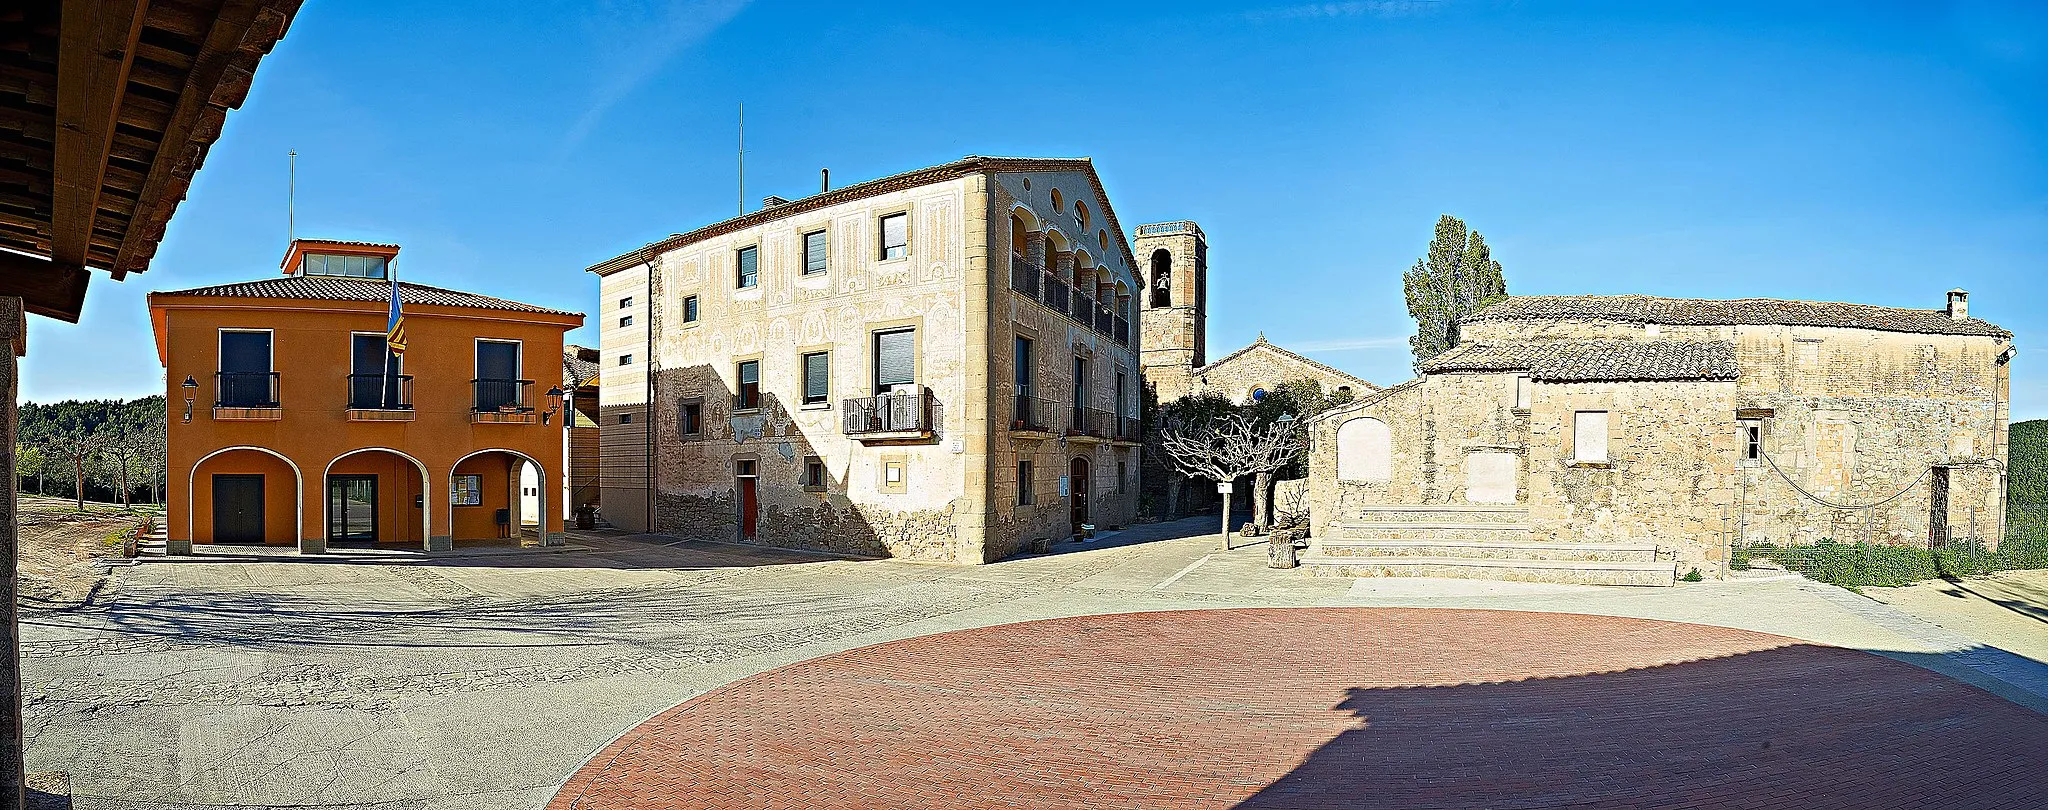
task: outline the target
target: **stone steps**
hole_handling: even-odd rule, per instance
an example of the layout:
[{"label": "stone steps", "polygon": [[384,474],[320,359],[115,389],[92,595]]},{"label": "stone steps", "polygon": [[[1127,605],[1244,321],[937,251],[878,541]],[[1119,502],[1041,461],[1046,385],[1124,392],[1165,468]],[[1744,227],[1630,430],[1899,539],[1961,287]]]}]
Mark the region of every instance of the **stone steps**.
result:
[{"label": "stone steps", "polygon": [[1357,538],[1326,538],[1317,544],[1317,554],[1335,558],[1382,558],[1415,557],[1505,560],[1530,560],[1651,563],[1656,561],[1657,546],[1644,543],[1557,543],[1522,539],[1505,541],[1445,539]]},{"label": "stone steps", "polygon": [[1324,531],[1330,538],[1353,540],[1387,539],[1392,540],[1418,540],[1422,539],[1515,541],[1527,538],[1530,533],[1530,526],[1524,523],[1416,521],[1412,522],[1338,522],[1325,527]]},{"label": "stone steps", "polygon": [[1311,575],[1363,577],[1432,577],[1621,586],[1672,586],[1675,581],[1675,566],[1669,562],[1644,562],[1463,557],[1399,556],[1329,556],[1317,553],[1302,557],[1301,564]]}]

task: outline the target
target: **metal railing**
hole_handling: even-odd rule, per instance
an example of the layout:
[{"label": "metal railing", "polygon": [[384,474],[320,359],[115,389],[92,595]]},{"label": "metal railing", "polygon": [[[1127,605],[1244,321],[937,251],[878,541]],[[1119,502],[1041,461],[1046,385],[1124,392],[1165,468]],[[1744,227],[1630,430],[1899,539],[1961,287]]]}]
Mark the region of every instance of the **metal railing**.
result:
[{"label": "metal railing", "polygon": [[1113,336],[1117,343],[1128,347],[1131,341],[1130,326],[1128,319],[1121,317],[1114,317]]},{"label": "metal railing", "polygon": [[1113,417],[1115,429],[1110,438],[1122,441],[1136,442],[1142,440],[1139,418],[1118,414]]},{"label": "metal railing", "polygon": [[224,372],[216,372],[217,393],[214,407],[249,408],[279,408],[279,372]]},{"label": "metal railing", "polygon": [[412,410],[412,375],[351,374],[347,376],[348,408],[354,410]]},{"label": "metal railing", "polygon": [[941,410],[928,389],[920,388],[917,393],[900,394],[896,393],[843,400],[843,427],[846,435],[907,432],[928,432],[933,431]]},{"label": "metal railing", "polygon": [[1118,428],[1116,415],[1111,411],[1104,409],[1069,406],[1069,436],[1088,436],[1106,439],[1116,437]]},{"label": "metal railing", "polygon": [[1141,225],[1137,229],[1136,236],[1168,235],[1170,234],[1183,233],[1203,234],[1201,230],[1194,221],[1179,221]]},{"label": "metal railing", "polygon": [[1113,312],[1106,306],[1099,306],[1096,311],[1092,327],[1100,334],[1108,336],[1113,334],[1114,319]]},{"label": "metal railing", "polygon": [[533,380],[491,379],[473,379],[473,411],[478,412],[530,412],[534,410],[532,398]]},{"label": "metal railing", "polygon": [[1092,324],[1093,316],[1096,307],[1094,297],[1076,287],[1072,293],[1072,305],[1069,315],[1076,321],[1085,326]]},{"label": "metal railing", "polygon": [[1062,279],[1055,272],[1048,271],[1044,274],[1044,296],[1042,300],[1048,307],[1064,313],[1068,311],[1070,296],[1073,288]]},{"label": "metal railing", "polygon": [[1011,425],[1012,431],[1049,431],[1054,418],[1059,414],[1059,407],[1055,402],[1028,394],[1015,394],[1013,398],[1013,407]]},{"label": "metal railing", "polygon": [[1035,299],[1040,295],[1041,279],[1045,275],[1043,269],[1014,253],[1011,258],[1011,283],[1012,289],[1029,295]]}]

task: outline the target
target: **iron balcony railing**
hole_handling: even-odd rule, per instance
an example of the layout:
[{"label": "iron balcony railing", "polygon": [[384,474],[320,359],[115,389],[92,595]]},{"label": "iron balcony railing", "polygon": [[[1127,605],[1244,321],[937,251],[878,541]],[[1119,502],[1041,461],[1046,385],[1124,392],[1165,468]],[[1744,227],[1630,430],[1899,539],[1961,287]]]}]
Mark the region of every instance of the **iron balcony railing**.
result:
[{"label": "iron balcony railing", "polygon": [[1072,307],[1070,311],[1070,317],[1085,326],[1090,325],[1096,308],[1094,298],[1077,287],[1072,294]]},{"label": "iron balcony railing", "polygon": [[412,375],[371,374],[348,374],[348,408],[352,410],[412,410]]},{"label": "iron balcony railing", "polygon": [[1106,439],[1116,437],[1118,428],[1116,416],[1111,411],[1104,409],[1070,406],[1069,436],[1088,436]]},{"label": "iron balcony railing", "polygon": [[1094,314],[1093,329],[1101,335],[1109,336],[1113,334],[1114,322],[1113,312],[1106,306],[1099,306]]},{"label": "iron balcony railing", "polygon": [[532,398],[533,380],[496,379],[472,379],[473,395],[473,408],[475,412],[530,412],[534,410]]},{"label": "iron balcony railing", "polygon": [[1060,411],[1056,402],[1026,394],[1014,394],[1011,427],[1012,431],[1050,431],[1052,423]]},{"label": "iron balcony railing", "polygon": [[217,390],[216,407],[247,408],[279,408],[279,372],[223,372],[216,373]]},{"label": "iron balcony railing", "polygon": [[942,411],[928,389],[919,388],[916,393],[894,393],[843,400],[843,431],[850,436],[883,433],[932,432]]},{"label": "iron balcony railing", "polygon": [[1043,303],[1053,309],[1064,313],[1068,311],[1072,287],[1068,284],[1055,273],[1048,271],[1043,274],[1044,288],[1044,294]]},{"label": "iron balcony railing", "polygon": [[1021,256],[1013,254],[1011,261],[1011,283],[1014,290],[1025,293],[1035,299],[1039,297],[1041,288],[1041,279],[1045,274],[1042,268],[1028,261]]},{"label": "iron balcony railing", "polygon": [[1111,438],[1123,441],[1136,442],[1141,440],[1140,420],[1135,417],[1119,414],[1114,416],[1115,429]]},{"label": "iron balcony railing", "polygon": [[1117,316],[1114,320],[1113,335],[1116,342],[1127,347],[1130,345],[1130,324],[1127,318]]}]

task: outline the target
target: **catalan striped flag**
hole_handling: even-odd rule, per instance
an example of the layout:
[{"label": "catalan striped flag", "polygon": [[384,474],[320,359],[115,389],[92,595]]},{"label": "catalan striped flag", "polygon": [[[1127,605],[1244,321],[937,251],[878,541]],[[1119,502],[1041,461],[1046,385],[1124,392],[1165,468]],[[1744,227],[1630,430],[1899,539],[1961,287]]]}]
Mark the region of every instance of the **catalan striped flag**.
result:
[{"label": "catalan striped flag", "polygon": [[395,355],[402,355],[406,347],[406,338],[404,320],[401,309],[399,287],[394,273],[391,282],[391,297],[389,307],[387,342],[390,352]]}]

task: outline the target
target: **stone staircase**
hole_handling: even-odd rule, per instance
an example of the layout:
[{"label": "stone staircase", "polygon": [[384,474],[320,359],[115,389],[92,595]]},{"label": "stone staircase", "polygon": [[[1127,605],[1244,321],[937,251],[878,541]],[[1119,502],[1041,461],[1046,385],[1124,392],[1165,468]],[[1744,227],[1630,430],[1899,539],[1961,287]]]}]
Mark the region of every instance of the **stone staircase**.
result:
[{"label": "stone staircase", "polygon": [[1561,543],[1533,539],[1526,508],[1511,506],[1453,505],[1389,505],[1366,507],[1346,519],[1331,522],[1300,561],[1315,575],[1369,577],[1438,577],[1606,585],[1668,586],[1675,582],[1675,562],[1660,558],[1653,543]]}]

